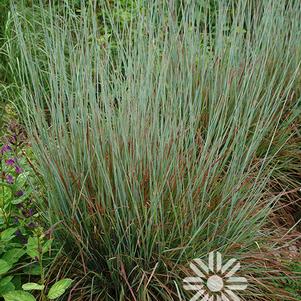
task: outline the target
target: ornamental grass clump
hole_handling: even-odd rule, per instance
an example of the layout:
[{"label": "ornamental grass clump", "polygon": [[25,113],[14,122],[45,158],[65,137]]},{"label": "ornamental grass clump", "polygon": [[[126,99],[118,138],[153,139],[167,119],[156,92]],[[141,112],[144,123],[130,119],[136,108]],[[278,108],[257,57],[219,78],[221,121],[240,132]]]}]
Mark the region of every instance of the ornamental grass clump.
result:
[{"label": "ornamental grass clump", "polygon": [[207,1],[193,1],[177,5],[175,1],[142,1],[131,7],[121,23],[104,1],[100,5],[83,3],[75,9],[66,3],[58,10],[54,6],[34,8],[40,13],[37,20],[25,21],[16,6],[12,6],[15,37],[8,51],[16,44],[20,51],[19,61],[11,56],[11,67],[18,75],[22,102],[20,106],[48,193],[46,207],[51,223],[56,225],[56,235],[63,245],[67,260],[59,272],[77,278],[77,283],[70,293],[70,300],[186,300],[190,293],[183,290],[182,279],[192,274],[187,264],[194,258],[205,258],[210,251],[218,250],[226,257],[239,258],[250,283],[242,297],[256,296],[257,300],[284,300],[286,293],[275,287],[271,274],[280,266],[281,260],[273,260],[275,234],[272,228],[267,228],[268,218],[291,182],[289,174],[281,178],[281,191],[273,185],[289,161],[300,171],[299,159],[282,156],[295,132],[293,125],[300,112],[300,66],[301,8],[297,1],[221,1],[213,8],[206,5]]}]

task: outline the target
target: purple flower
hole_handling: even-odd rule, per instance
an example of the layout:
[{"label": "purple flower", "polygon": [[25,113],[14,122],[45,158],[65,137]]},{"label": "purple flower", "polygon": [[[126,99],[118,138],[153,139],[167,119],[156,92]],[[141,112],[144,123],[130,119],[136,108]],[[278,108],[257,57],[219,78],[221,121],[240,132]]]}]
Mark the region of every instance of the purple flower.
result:
[{"label": "purple flower", "polygon": [[20,240],[22,244],[26,244],[27,242],[27,238],[23,235],[19,229],[15,232],[16,238],[17,236]]},{"label": "purple flower", "polygon": [[15,159],[11,158],[5,161],[6,165],[11,166],[13,166],[15,163]]},{"label": "purple flower", "polygon": [[37,225],[33,222],[31,222],[27,225],[30,229],[34,229],[36,226]]},{"label": "purple flower", "polygon": [[27,210],[25,209],[22,210],[22,214],[26,217],[28,217],[26,218],[30,217],[35,214],[35,213],[34,209],[31,208]]},{"label": "purple flower", "polygon": [[[19,223],[19,220],[18,217],[14,217],[14,224],[18,224]],[[17,230],[18,231],[18,230]],[[17,232],[16,232],[17,233]],[[16,234],[17,235],[17,234]]]},{"label": "purple flower", "polygon": [[20,238],[21,242],[21,244],[25,245],[26,243],[27,245],[28,240],[23,234]]},{"label": "purple flower", "polygon": [[12,176],[11,175],[7,175],[6,178],[7,183],[9,184],[13,184],[14,182],[14,180]]},{"label": "purple flower", "polygon": [[22,190],[18,190],[17,192],[16,190],[15,196],[20,197],[24,195],[24,192]]},{"label": "purple flower", "polygon": [[17,174],[21,174],[23,171],[23,169],[19,166],[17,166],[15,167],[15,171]]},{"label": "purple flower", "polygon": [[8,152],[12,150],[10,146],[7,144],[5,144],[1,149],[0,151],[2,155],[6,152]]},{"label": "purple flower", "polygon": [[21,231],[18,229],[15,233],[17,237],[21,237],[22,235]]}]

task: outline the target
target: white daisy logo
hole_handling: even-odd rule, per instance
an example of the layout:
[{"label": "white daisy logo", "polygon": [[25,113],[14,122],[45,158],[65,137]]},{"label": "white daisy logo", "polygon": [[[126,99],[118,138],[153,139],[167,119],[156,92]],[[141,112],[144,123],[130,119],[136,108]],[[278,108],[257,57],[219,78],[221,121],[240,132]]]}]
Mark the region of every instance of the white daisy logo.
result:
[{"label": "white daisy logo", "polygon": [[234,277],[235,273],[240,269],[240,264],[237,260],[233,258],[229,260],[222,266],[222,255],[218,252],[212,252],[209,254],[208,265],[207,265],[200,259],[194,259],[192,263],[190,263],[190,267],[196,276],[192,277],[187,277],[183,280],[184,284],[183,289],[191,291],[196,291],[195,295],[189,301],[195,301],[199,300],[204,301],[240,301],[240,299],[233,291],[246,289],[248,284],[246,277]]}]

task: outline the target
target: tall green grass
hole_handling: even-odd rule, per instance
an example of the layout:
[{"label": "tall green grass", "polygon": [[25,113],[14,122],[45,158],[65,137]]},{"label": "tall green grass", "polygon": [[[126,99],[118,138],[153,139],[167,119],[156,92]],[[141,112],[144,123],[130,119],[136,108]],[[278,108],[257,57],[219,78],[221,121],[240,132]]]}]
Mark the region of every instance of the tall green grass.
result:
[{"label": "tall green grass", "polygon": [[[208,1],[187,1],[187,4],[176,5],[176,1],[155,1],[135,2],[135,9],[120,23],[104,1],[96,11],[95,6],[82,3],[81,9],[74,10],[67,5],[58,13],[54,7],[40,7],[38,19],[24,20],[19,10],[12,4],[12,16],[16,38],[8,50],[19,47],[21,55],[18,61],[11,55],[11,67],[16,73],[21,86],[22,111],[40,168],[47,185],[48,203],[43,209],[53,225],[58,223],[56,235],[64,246],[66,255],[73,267],[64,266],[60,272],[78,275],[78,284],[71,292],[72,300],[186,300],[187,294],[182,288],[182,278],[190,274],[188,262],[197,257],[205,258],[210,251],[218,250],[228,257],[240,258],[251,283],[243,296],[252,300],[283,300],[282,292],[274,289],[272,279],[264,277],[275,270],[271,263],[273,228],[267,229],[268,217],[288,187],[287,180],[276,193],[273,185],[277,176],[294,158],[282,155],[295,132],[291,128],[300,112],[300,68],[301,7],[297,1],[286,2],[281,0],[220,2],[215,10],[207,6]],[[265,270],[259,270],[265,259]]]}]

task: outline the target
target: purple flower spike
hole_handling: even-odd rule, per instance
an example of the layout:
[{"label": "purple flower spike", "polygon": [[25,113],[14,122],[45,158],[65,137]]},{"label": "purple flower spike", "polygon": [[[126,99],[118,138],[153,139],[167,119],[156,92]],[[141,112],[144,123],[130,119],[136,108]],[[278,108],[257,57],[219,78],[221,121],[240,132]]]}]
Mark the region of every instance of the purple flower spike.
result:
[{"label": "purple flower spike", "polygon": [[19,229],[15,232],[16,237],[19,238],[19,239],[22,244],[26,244],[27,243],[27,239],[22,233]]},{"label": "purple flower spike", "polygon": [[15,167],[15,171],[17,174],[21,174],[23,171],[23,169],[19,166],[17,166]]},{"label": "purple flower spike", "polygon": [[2,155],[7,152],[11,151],[12,150],[10,146],[7,144],[3,146],[0,151]]},{"label": "purple flower spike", "polygon": [[24,236],[22,235],[20,238],[21,244],[25,245],[26,243],[27,245],[28,239]]},{"label": "purple flower spike", "polygon": [[5,162],[7,166],[13,166],[15,163],[15,159],[11,158],[5,161]]},{"label": "purple flower spike", "polygon": [[7,175],[6,178],[7,183],[9,184],[13,184],[14,182],[14,180],[12,176],[11,175]]},{"label": "purple flower spike", "polygon": [[32,229],[36,228],[36,224],[34,222],[30,222],[28,225],[29,228]]},{"label": "purple flower spike", "polygon": [[21,190],[17,191],[16,190],[15,196],[20,197],[24,195],[24,192]]},{"label": "purple flower spike", "polygon": [[26,210],[28,209],[23,209],[22,212],[23,216],[27,218],[33,216],[35,214],[35,210],[31,208],[30,209]]}]

